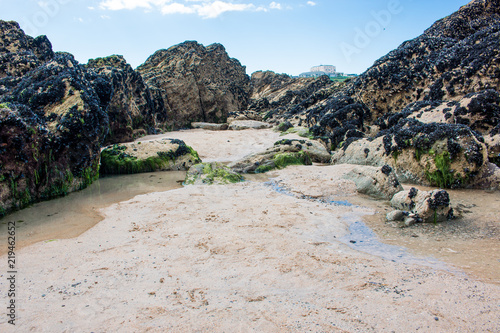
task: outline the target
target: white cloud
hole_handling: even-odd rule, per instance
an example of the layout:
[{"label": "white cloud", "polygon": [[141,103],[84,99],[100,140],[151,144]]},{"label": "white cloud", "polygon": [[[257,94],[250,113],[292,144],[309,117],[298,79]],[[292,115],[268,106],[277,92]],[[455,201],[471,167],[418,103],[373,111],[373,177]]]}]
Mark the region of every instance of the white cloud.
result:
[{"label": "white cloud", "polygon": [[101,15],[101,17],[100,15],[101,19],[111,19],[111,17],[107,15]]},{"label": "white cloud", "polygon": [[273,1],[273,2],[270,3],[269,7],[272,9],[276,9],[280,10],[282,9],[282,5],[279,3],[277,3]]},{"label": "white cloud", "polygon": [[194,8],[186,6],[182,4],[178,3],[173,3],[171,4],[167,4],[161,7],[161,13],[165,15],[168,14],[177,14],[175,13],[184,14],[190,14],[195,12]]},{"label": "white cloud", "polygon": [[312,6],[316,6],[316,3],[312,1],[307,1],[307,5]]},{"label": "white cloud", "polygon": [[226,12],[233,12],[252,11],[257,12],[261,11],[266,12],[270,9],[283,9],[283,5],[274,1],[267,6],[257,6],[252,3],[233,3],[233,0],[174,0],[147,0],[101,0],[99,7],[105,10],[127,10],[142,9],[146,11],[152,11],[156,10],[160,12],[164,15],[175,14],[195,14],[203,18],[215,18]]},{"label": "white cloud", "polygon": [[172,0],[105,0],[100,3],[100,7],[104,9],[115,10],[120,10],[125,9],[132,10],[138,8],[151,9],[152,5],[158,7],[166,4]]},{"label": "white cloud", "polygon": [[219,1],[215,1],[210,3],[205,3],[202,5],[195,5],[193,6],[196,11],[201,17],[208,18],[214,18],[225,12],[234,11],[242,11],[254,9],[256,7],[252,4],[235,4],[227,2]]}]

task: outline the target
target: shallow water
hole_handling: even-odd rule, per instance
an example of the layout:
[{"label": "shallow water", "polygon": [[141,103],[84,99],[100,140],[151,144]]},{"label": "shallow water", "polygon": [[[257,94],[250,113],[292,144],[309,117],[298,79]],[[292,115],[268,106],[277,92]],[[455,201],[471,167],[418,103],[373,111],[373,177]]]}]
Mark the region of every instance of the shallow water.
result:
[{"label": "shallow water", "polygon": [[[185,172],[179,171],[170,171],[168,172],[161,172],[111,176],[102,178],[96,181],[86,189],[71,193],[67,196],[35,204],[27,208],[0,219],[0,244],[7,244],[6,226],[9,221],[16,221],[16,247],[20,248],[37,242],[76,237],[89,229],[102,220],[99,210],[115,203],[131,199],[135,196],[152,192],[159,192],[182,187],[181,183],[185,177]],[[0,247],[0,254],[6,253],[7,247]]]}]

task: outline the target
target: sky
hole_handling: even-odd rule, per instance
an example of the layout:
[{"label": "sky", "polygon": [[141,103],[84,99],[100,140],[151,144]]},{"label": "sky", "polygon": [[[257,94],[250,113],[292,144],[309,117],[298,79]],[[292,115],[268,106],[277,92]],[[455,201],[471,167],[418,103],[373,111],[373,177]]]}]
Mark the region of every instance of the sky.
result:
[{"label": "sky", "polygon": [[206,46],[216,42],[224,45],[230,57],[238,59],[245,67],[248,75],[258,70],[267,70],[294,75],[309,71],[310,67],[320,65],[335,65],[339,72],[360,74],[372,65],[374,61],[396,48],[405,41],[417,37],[436,21],[454,12],[470,1],[464,0],[215,0],[0,0],[0,20],[17,21],[29,36],[47,35],[55,51],[71,52],[80,63],[86,63],[88,59],[116,54],[122,55],[134,68],[145,62],[147,58],[159,49],[165,49],[188,40],[195,40]]}]

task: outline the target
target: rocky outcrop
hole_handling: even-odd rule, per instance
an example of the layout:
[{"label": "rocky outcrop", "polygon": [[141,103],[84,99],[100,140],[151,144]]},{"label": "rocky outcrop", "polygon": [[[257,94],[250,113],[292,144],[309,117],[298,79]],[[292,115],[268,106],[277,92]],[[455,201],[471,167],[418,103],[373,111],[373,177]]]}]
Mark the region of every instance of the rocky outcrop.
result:
[{"label": "rocky outcrop", "polygon": [[309,106],[314,104],[319,100],[324,99],[332,93],[332,87],[337,86],[332,83],[329,77],[325,76],[318,78],[293,78],[285,74],[278,74],[271,71],[257,71],[251,75],[251,85],[252,89],[248,109],[246,112],[241,112],[240,115],[247,116],[248,111],[258,114],[265,120],[271,122],[278,123],[284,120],[292,121],[294,125],[301,125],[305,118],[297,115]]},{"label": "rocky outcrop", "polygon": [[101,174],[126,174],[161,171],[176,171],[183,170],[187,171],[193,165],[201,162],[197,152],[195,151],[182,140],[163,138],[164,139],[141,142],[137,142],[121,144],[116,144],[109,146],[102,150],[101,155]]},{"label": "rocky outcrop", "polygon": [[105,111],[109,119],[109,134],[106,140],[107,144],[133,141],[137,137],[146,134],[154,134],[158,132],[157,123],[164,123],[166,119],[162,115],[161,111],[163,107],[162,100],[152,95],[143,80],[141,75],[130,66],[122,56],[114,55],[109,57],[92,59],[87,63],[86,67],[92,83],[100,99],[101,108]]},{"label": "rocky outcrop", "polygon": [[98,176],[100,147],[108,132],[108,117],[101,107],[99,97],[91,83],[85,69],[68,53],[53,53],[48,39],[43,36],[35,39],[25,35],[17,23],[0,21],[0,111],[0,213],[4,214],[10,210],[23,207],[33,202],[58,196],[87,186]]},{"label": "rocky outcrop", "polygon": [[355,166],[351,171],[346,174],[343,178],[354,182],[359,193],[365,194],[378,199],[390,200],[395,194],[404,190],[397,178],[392,168],[386,165],[381,168],[368,166]]},{"label": "rocky outcrop", "polygon": [[219,44],[213,44],[206,47],[194,41],[188,41],[181,44],[155,52],[146,62],[137,68],[154,94],[162,97],[164,109],[162,115],[165,120],[163,127],[168,128],[180,128],[188,126],[192,122],[211,122],[218,123],[225,122],[230,112],[246,109],[250,88],[250,81],[239,61],[229,57],[223,46]]},{"label": "rocky outcrop", "polygon": [[[320,100],[299,113],[305,114],[312,133],[327,142],[333,150],[341,148],[345,149],[364,137],[366,145],[359,150],[373,152],[371,141],[379,137],[384,137],[384,149],[397,146],[396,155],[408,149],[420,159],[423,150],[430,151],[432,145],[439,141],[449,143],[447,153],[450,158],[445,164],[453,165],[457,149],[462,150],[467,161],[460,170],[450,166],[451,173],[458,172],[462,178],[459,182],[445,182],[444,186],[470,186],[477,183],[475,178],[487,167],[486,149],[483,142],[483,135],[494,135],[498,132],[500,115],[499,99],[500,81],[500,56],[499,52],[500,26],[500,6],[498,0],[476,0],[463,7],[457,12],[437,22],[422,35],[405,43],[379,60],[363,74],[347,83],[325,99]],[[458,132],[465,133],[466,138],[456,136]],[[434,172],[432,160],[428,172]],[[425,177],[418,176],[415,180],[419,181]],[[398,142],[397,136],[405,139]],[[430,138],[430,143],[423,143]],[[431,137],[440,138],[435,141]],[[409,133],[417,137],[412,138]]]}]

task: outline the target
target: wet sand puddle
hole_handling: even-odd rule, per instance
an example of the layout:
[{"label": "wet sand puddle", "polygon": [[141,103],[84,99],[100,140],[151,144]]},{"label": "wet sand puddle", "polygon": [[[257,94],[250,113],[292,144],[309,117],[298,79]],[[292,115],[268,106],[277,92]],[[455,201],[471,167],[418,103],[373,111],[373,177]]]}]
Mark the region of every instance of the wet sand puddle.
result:
[{"label": "wet sand puddle", "polygon": [[[353,249],[396,262],[408,264],[416,264],[437,269],[444,270],[455,273],[459,273],[459,271],[454,269],[445,263],[431,256],[420,256],[412,254],[405,246],[393,245],[382,242],[376,233],[366,224],[362,220],[366,214],[358,212],[347,212],[341,217],[348,228],[348,233],[339,238],[332,236],[334,233],[330,231],[327,225],[318,226],[316,233],[306,235],[316,242],[326,242],[331,243],[336,242],[340,242],[348,246]],[[324,200],[307,196],[299,196],[282,186],[274,180],[264,183],[278,193],[302,199],[315,201],[325,204],[356,208],[361,207],[346,200]]]},{"label": "wet sand puddle", "polygon": [[[341,242],[354,249],[393,261],[411,264],[415,264],[458,273],[448,262],[490,283],[500,283],[499,275],[500,267],[500,242],[498,236],[499,223],[496,214],[496,208],[500,202],[500,194],[481,191],[460,190],[450,191],[451,198],[460,202],[474,201],[468,205],[473,214],[481,214],[481,225],[477,226],[469,221],[467,215],[456,222],[434,226],[428,225],[402,229],[393,227],[384,222],[385,213],[390,209],[387,203],[360,197],[327,201],[321,199],[297,195],[273,180],[270,175],[246,175],[246,180],[262,182],[281,194],[328,204],[347,207],[343,219],[349,231],[342,237],[335,238],[326,226],[319,226],[314,234],[307,236],[318,242]],[[1,240],[6,242],[6,225],[8,221],[16,221],[17,229],[16,237],[18,247],[22,247],[42,241],[76,237],[89,229],[102,220],[99,209],[130,199],[137,195],[168,190],[182,187],[181,183],[185,176],[185,172],[157,172],[151,173],[106,177],[98,180],[87,189],[69,194],[68,196],[36,204],[24,210],[11,214],[0,220]],[[376,214],[363,214],[350,212],[350,207],[369,207],[376,210]],[[490,211],[476,208],[475,202],[488,202],[491,207]],[[467,232],[467,240],[457,236]],[[0,254],[4,254],[7,250],[0,247]]]},{"label": "wet sand puddle", "polygon": [[[21,248],[42,241],[76,237],[91,228],[102,220],[99,210],[113,204],[130,199],[138,195],[169,190],[182,187],[181,183],[185,177],[185,172],[170,171],[162,172],[112,176],[101,178],[84,190],[71,193],[67,196],[35,204],[25,209],[8,215],[0,220],[0,243],[7,244],[7,221],[16,221],[16,247]],[[0,250],[0,255],[6,253],[7,249],[3,247]]]}]

